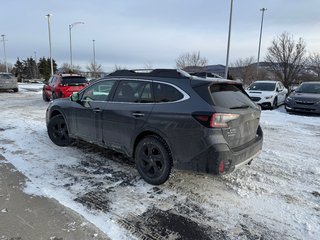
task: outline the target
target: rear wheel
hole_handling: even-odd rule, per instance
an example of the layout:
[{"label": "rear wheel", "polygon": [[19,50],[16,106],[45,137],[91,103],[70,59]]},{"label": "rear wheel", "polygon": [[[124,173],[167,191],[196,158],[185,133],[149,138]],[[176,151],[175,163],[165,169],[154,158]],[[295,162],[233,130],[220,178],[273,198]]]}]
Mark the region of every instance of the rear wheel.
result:
[{"label": "rear wheel", "polygon": [[55,92],[52,92],[52,99],[57,99],[57,96]]},{"label": "rear wheel", "polygon": [[14,92],[18,92],[18,88],[14,88],[13,90]]},{"label": "rear wheel", "polygon": [[69,136],[67,125],[63,116],[62,115],[59,115],[52,117],[49,121],[47,128],[48,133],[49,137],[52,141],[54,143],[59,146],[67,146],[71,144],[72,140]]},{"label": "rear wheel", "polygon": [[169,177],[171,170],[172,162],[170,156],[170,151],[166,143],[160,138],[156,136],[148,136],[150,137],[143,138],[138,144],[136,148],[135,155],[135,161],[136,167],[139,173],[144,180],[148,183],[154,185],[159,185],[165,182]]}]

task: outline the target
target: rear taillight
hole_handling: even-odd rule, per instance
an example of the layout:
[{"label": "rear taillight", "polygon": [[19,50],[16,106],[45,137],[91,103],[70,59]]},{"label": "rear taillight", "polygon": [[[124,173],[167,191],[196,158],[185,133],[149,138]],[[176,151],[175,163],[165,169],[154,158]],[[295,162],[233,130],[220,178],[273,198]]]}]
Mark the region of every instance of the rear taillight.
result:
[{"label": "rear taillight", "polygon": [[210,126],[216,128],[224,128],[228,127],[228,122],[236,119],[239,118],[239,114],[230,114],[220,113],[216,113],[211,116]]},{"label": "rear taillight", "polygon": [[235,114],[217,113],[212,114],[208,113],[194,113],[193,116],[196,120],[206,127],[213,128],[224,128],[229,127],[228,124],[228,122],[236,119],[239,118],[240,115],[239,114]]},{"label": "rear taillight", "polygon": [[224,173],[225,169],[224,162],[222,161],[220,161],[219,166],[219,172],[220,174]]}]

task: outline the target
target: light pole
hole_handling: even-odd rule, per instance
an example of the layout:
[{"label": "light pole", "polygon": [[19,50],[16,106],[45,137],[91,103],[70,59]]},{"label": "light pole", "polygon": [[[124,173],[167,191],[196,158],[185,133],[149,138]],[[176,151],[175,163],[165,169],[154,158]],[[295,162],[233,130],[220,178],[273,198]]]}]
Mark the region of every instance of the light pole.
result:
[{"label": "light pole", "polygon": [[53,15],[51,14],[47,14],[46,16],[48,20],[48,25],[49,41],[49,52],[51,67],[51,75],[53,75],[53,61],[52,57],[51,42],[51,34],[50,21],[50,17]]},{"label": "light pole", "polygon": [[263,25],[264,17],[264,13],[267,9],[266,8],[263,8],[259,10],[262,12],[261,24],[260,33],[259,43],[258,50],[257,65],[257,74],[258,74],[260,59],[260,53],[261,45],[262,33]]},{"label": "light pole", "polygon": [[226,80],[228,76],[228,72],[229,56],[230,47],[231,31],[232,21],[233,5],[233,0],[231,0],[230,12],[229,23],[228,41],[227,50],[226,62],[225,75]]},{"label": "light pole", "polygon": [[94,77],[96,77],[96,67],[95,52],[95,40],[92,40],[93,44],[93,63]]},{"label": "light pole", "polygon": [[6,36],[3,34],[0,36],[2,37],[3,45],[4,57],[4,61],[6,68],[6,72],[10,72],[8,70],[8,66],[6,58],[6,50],[5,41],[6,41],[4,37]]},{"label": "light pole", "polygon": [[72,55],[72,36],[71,31],[73,27],[79,24],[84,24],[84,22],[75,22],[69,25],[69,32],[70,48],[70,63],[71,71],[73,71]]}]

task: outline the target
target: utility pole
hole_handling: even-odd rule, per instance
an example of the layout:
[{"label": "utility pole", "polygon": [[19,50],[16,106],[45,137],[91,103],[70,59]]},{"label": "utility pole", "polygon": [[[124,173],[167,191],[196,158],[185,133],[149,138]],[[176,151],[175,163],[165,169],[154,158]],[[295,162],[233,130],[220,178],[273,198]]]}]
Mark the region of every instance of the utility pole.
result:
[{"label": "utility pole", "polygon": [[226,62],[225,75],[225,79],[227,79],[228,73],[229,57],[230,46],[231,32],[232,21],[233,7],[233,0],[231,0],[230,12],[229,23],[228,41],[227,50]]},{"label": "utility pole", "polygon": [[260,9],[261,13],[262,11],[261,23],[260,32],[259,43],[258,50],[257,65],[257,75],[258,75],[260,60],[260,51],[261,47],[262,33],[263,25],[264,17],[264,13],[267,9],[265,8]]},{"label": "utility pole", "polygon": [[84,22],[75,22],[69,25],[69,39],[70,43],[69,41],[70,47],[70,65],[71,71],[73,71],[73,67],[72,56],[72,28],[77,25],[80,24],[84,24]]},{"label": "utility pole", "polygon": [[4,61],[6,68],[6,72],[10,72],[8,70],[8,66],[6,58],[6,47],[5,43],[6,39],[5,41],[5,35],[3,34],[1,35],[3,44],[4,57]]},{"label": "utility pole", "polygon": [[51,66],[51,75],[53,75],[53,62],[52,58],[51,43],[51,36],[50,21],[50,17],[53,15],[51,14],[47,14],[46,16],[48,20],[48,25],[49,41],[49,51]]},{"label": "utility pole", "polygon": [[93,63],[94,77],[96,77],[96,67],[95,52],[95,40],[91,40],[93,41]]}]

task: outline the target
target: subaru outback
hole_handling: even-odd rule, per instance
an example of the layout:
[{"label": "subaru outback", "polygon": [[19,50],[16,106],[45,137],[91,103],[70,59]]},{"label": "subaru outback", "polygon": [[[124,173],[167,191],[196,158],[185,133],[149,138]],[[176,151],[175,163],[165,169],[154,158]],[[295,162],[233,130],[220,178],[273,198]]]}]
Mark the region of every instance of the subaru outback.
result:
[{"label": "subaru outback", "polygon": [[169,69],[156,69],[149,72],[144,72],[129,70],[119,70],[91,84],[78,93],[73,94],[70,99],[57,99],[49,104],[46,115],[47,129],[50,139],[59,146],[67,146],[75,139],[81,139],[111,149],[121,152],[134,159],[137,170],[143,179],[150,184],[157,185],[164,183],[169,177],[172,168],[202,172],[219,175],[229,173],[242,165],[248,164],[258,155],[262,148],[263,133],[259,124],[260,114],[260,108],[251,101],[239,82],[222,79],[206,79],[192,76],[181,70]]}]

